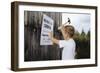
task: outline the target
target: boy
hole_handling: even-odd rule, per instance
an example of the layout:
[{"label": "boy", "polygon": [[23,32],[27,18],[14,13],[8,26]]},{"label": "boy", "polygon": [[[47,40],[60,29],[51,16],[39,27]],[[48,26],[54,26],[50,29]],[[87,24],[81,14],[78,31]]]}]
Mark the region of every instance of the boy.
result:
[{"label": "boy", "polygon": [[73,26],[69,25],[64,26],[63,24],[61,27],[60,25],[60,30],[63,36],[64,40],[59,40],[53,37],[52,31],[51,33],[50,31],[49,36],[53,43],[58,44],[60,48],[63,48],[62,55],[62,60],[74,59],[75,57],[75,49],[76,45],[74,39],[73,41],[73,36],[75,31]]}]

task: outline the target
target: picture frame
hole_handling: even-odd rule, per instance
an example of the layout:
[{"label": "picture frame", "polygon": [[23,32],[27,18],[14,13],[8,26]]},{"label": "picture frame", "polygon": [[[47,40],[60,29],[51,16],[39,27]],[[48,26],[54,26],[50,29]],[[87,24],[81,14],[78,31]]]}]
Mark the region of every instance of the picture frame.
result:
[{"label": "picture frame", "polygon": [[[15,71],[19,71],[36,70],[40,70],[53,69],[70,68],[89,67],[97,66],[97,7],[95,6],[76,5],[64,4],[43,3],[28,2],[24,2],[16,1],[11,3],[11,70]],[[65,19],[69,17],[70,19],[71,17],[72,24],[74,23],[78,25],[74,25],[77,30],[82,36],[80,36],[77,38],[81,37],[81,38],[77,40],[83,40],[82,39],[83,34],[87,34],[89,35],[89,39],[87,36],[85,40],[88,39],[88,43],[87,45],[87,41],[85,42],[82,41],[81,43],[83,46],[82,46],[81,45],[81,50],[78,50],[78,54],[77,59],[73,60],[61,60],[62,56],[61,58],[62,50],[60,49],[59,51],[57,45],[53,46],[53,44],[51,43],[46,43],[51,41],[46,41],[40,39],[42,39],[41,34],[43,32],[41,32],[44,27],[43,26],[43,17],[52,22],[54,28],[52,29],[54,33],[54,34],[61,35],[60,33],[55,33],[58,32],[57,28],[66,21]],[[84,46],[86,47],[89,49],[83,49],[82,51],[82,47],[84,47]],[[80,42],[75,42],[78,43],[79,47],[80,47]],[[53,50],[52,47],[57,49],[55,49]],[[82,24],[79,23],[84,23],[84,25]],[[35,39],[32,38],[36,37],[35,38]],[[42,41],[42,43],[39,42]],[[84,36],[83,38],[84,41]],[[44,13],[44,17],[43,15]],[[62,38],[61,36],[60,38]],[[82,20],[79,20],[80,19]],[[79,26],[81,27],[78,27]],[[47,46],[44,46],[45,45]]]}]

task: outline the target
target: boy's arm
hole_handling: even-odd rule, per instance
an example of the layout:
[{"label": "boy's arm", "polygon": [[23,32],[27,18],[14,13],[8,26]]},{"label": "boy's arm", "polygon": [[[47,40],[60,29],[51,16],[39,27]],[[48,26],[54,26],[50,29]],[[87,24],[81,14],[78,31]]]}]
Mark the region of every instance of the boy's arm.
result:
[{"label": "boy's arm", "polygon": [[66,35],[64,30],[64,26],[62,25],[60,29],[59,29],[61,32],[63,36],[64,40],[66,40]]},{"label": "boy's arm", "polygon": [[66,36],[64,28],[68,23],[68,21],[66,22],[59,27],[58,26],[58,30],[60,30],[63,36],[64,40],[66,40]]},{"label": "boy's arm", "polygon": [[59,40],[53,37],[53,33],[51,32],[50,31],[49,36],[53,43],[58,44],[59,44]]}]

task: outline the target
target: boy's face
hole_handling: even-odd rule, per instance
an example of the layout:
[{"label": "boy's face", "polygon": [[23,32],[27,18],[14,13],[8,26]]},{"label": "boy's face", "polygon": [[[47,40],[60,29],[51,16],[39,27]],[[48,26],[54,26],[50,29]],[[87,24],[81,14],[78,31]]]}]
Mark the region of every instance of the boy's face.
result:
[{"label": "boy's face", "polygon": [[65,28],[62,30],[64,30],[64,34],[67,38],[69,36]]}]

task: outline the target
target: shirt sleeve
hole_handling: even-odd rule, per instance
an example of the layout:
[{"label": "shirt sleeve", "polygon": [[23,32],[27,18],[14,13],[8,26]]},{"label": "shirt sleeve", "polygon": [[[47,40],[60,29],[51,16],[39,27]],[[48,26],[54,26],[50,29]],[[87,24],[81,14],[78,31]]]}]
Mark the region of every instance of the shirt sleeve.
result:
[{"label": "shirt sleeve", "polygon": [[62,48],[66,46],[68,44],[63,40],[59,40],[59,47]]}]

